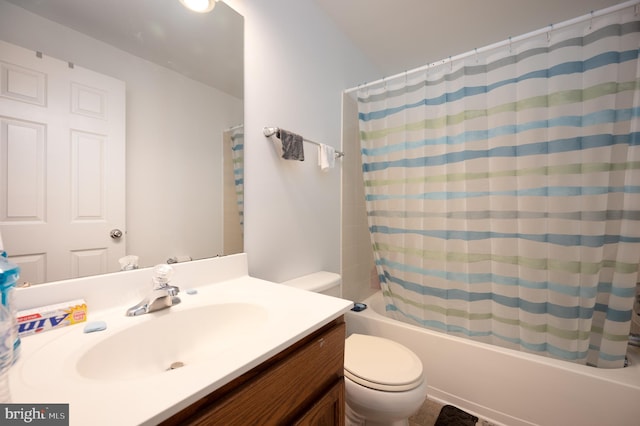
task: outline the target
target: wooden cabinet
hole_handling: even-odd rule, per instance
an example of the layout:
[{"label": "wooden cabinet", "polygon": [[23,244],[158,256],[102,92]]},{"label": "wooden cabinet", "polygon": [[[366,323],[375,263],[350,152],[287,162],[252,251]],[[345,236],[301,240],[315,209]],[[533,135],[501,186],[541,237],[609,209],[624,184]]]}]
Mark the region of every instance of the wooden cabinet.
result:
[{"label": "wooden cabinet", "polygon": [[295,423],[296,426],[324,426],[343,425],[345,417],[345,408],[344,404],[345,398],[344,391],[345,393],[344,380],[341,379],[319,400],[304,414]]},{"label": "wooden cabinet", "polygon": [[270,359],[176,414],[161,424],[165,426],[204,425],[305,425],[321,426],[344,425],[344,381],[343,376],[345,325],[343,316],[308,336]]}]

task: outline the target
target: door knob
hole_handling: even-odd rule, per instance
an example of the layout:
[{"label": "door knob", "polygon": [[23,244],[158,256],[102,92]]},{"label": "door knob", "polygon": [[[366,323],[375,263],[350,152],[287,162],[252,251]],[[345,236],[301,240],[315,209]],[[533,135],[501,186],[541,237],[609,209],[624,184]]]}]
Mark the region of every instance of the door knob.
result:
[{"label": "door knob", "polygon": [[121,230],[117,229],[114,229],[110,231],[110,237],[113,239],[119,239],[121,238],[123,234]]}]

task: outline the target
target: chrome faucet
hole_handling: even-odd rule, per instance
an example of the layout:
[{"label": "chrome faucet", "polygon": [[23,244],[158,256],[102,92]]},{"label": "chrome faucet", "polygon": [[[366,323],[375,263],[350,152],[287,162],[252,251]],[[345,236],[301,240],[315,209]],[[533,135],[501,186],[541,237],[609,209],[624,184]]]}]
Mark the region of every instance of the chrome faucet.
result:
[{"label": "chrome faucet", "polygon": [[126,316],[136,316],[164,309],[180,303],[180,298],[176,296],[180,291],[178,287],[169,284],[173,272],[173,268],[167,264],[161,264],[154,267],[154,274],[152,278],[152,292],[140,302],[126,311]]}]

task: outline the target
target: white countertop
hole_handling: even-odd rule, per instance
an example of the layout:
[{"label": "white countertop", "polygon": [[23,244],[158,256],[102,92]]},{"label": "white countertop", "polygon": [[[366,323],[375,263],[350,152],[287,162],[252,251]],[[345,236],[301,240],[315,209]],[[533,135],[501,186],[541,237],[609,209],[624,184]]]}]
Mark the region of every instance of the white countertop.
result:
[{"label": "white countertop", "polygon": [[[84,323],[22,338],[22,354],[10,372],[10,389],[13,403],[69,403],[70,425],[121,425],[156,424],[253,368],[302,338],[342,315],[352,307],[352,302],[272,283],[240,274],[211,284],[197,284],[197,294],[191,295],[184,292],[191,286],[178,284],[181,288],[181,303],[168,309],[135,317],[127,317],[123,314],[130,305],[115,306],[93,311],[88,297],[88,322],[100,320],[107,322],[107,330],[93,333],[84,333]],[[77,369],[78,361],[93,346],[128,328],[162,317],[170,319],[172,314],[214,304],[235,303],[241,302],[265,307],[266,316],[260,321],[259,332],[251,334],[225,349],[218,351],[212,359],[193,361],[185,360],[185,366],[178,369],[123,378],[111,377],[88,378]],[[223,321],[207,322],[207,316],[192,325],[203,331],[208,327],[224,327]],[[117,357],[136,352],[135,342],[131,347],[123,347]]]}]

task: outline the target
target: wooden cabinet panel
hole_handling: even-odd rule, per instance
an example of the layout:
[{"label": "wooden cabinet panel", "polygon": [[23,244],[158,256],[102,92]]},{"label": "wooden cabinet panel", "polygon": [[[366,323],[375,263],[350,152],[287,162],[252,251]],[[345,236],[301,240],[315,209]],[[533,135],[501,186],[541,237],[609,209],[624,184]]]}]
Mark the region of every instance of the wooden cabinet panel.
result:
[{"label": "wooden cabinet panel", "polygon": [[[341,317],[280,353],[269,360],[175,415],[164,422],[164,426],[175,425],[268,425],[293,424],[298,418],[302,425],[320,424],[335,425],[344,425],[344,390],[343,375],[345,328],[344,319]],[[313,423],[305,422],[306,415],[311,416]]]},{"label": "wooden cabinet panel", "polygon": [[299,420],[295,422],[295,426],[329,426],[344,425],[345,419],[345,395],[344,380],[340,379],[330,390],[307,411]]}]

